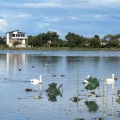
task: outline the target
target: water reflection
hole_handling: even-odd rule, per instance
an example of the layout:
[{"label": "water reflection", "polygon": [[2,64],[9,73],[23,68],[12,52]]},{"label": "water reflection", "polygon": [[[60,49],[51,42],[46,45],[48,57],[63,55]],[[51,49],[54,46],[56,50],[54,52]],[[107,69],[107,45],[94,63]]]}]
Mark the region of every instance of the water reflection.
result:
[{"label": "water reflection", "polygon": [[[93,118],[94,115],[96,119],[103,118],[106,120],[111,119],[111,117],[115,117],[116,120],[119,120],[119,107],[120,101],[119,96],[116,97],[117,92],[115,91],[119,90],[119,86],[120,80],[119,82],[120,74],[119,75],[120,67],[120,57],[117,55],[116,57],[116,52],[111,54],[111,56],[107,54],[111,52],[84,52],[84,56],[82,51],[73,52],[69,51],[65,52],[61,51],[57,52],[58,51],[48,51],[47,54],[43,54],[45,51],[27,51],[23,53],[20,51],[17,53],[9,51],[9,53],[0,54],[0,77],[1,75],[0,82],[0,95],[1,105],[0,112],[1,114],[0,119],[8,120],[9,119],[29,119],[33,120],[42,119],[46,120],[49,119],[58,120],[62,119],[63,120],[68,120],[66,119],[72,120],[76,118],[76,120],[84,119],[88,120]],[[86,96],[86,91],[84,87],[83,82],[88,74],[95,77],[95,78],[100,79],[99,83],[100,83],[99,89],[93,89],[94,91],[99,97],[90,97]],[[107,75],[111,75],[113,73],[117,74],[118,79],[115,83],[114,89],[111,89],[111,86],[104,86],[104,80]],[[43,75],[43,82],[42,86],[40,85],[34,85],[30,84],[30,79],[40,75]],[[60,87],[59,92],[53,91],[55,92],[46,92],[46,91],[51,83],[57,83],[56,91],[62,83],[64,87]],[[77,102],[73,102],[68,99],[71,98],[77,98],[81,99]],[[87,94],[91,95],[90,91],[87,91]],[[79,76],[77,75],[79,70]],[[53,77],[54,74],[57,77]],[[24,99],[18,99],[20,98],[26,98]]]},{"label": "water reflection", "polygon": [[119,105],[120,104],[120,97],[116,99],[116,101]]},{"label": "water reflection", "polygon": [[95,101],[85,101],[85,104],[88,108],[88,112],[91,112],[89,113],[94,112],[98,112],[96,111],[100,108],[99,107]]},{"label": "water reflection", "polygon": [[118,99],[117,97],[116,101],[119,105],[120,103],[120,90],[117,91],[117,95]]},{"label": "water reflection", "polygon": [[34,95],[34,99],[42,99],[43,98],[42,95],[42,84],[39,84],[39,89],[40,87],[39,94],[35,96]]},{"label": "water reflection", "polygon": [[25,54],[11,54],[7,53],[6,56],[7,69],[10,69],[8,68],[12,66],[13,68],[13,70],[19,67],[21,67],[21,65],[25,65],[26,61],[25,62],[26,58],[25,60],[26,56]]}]

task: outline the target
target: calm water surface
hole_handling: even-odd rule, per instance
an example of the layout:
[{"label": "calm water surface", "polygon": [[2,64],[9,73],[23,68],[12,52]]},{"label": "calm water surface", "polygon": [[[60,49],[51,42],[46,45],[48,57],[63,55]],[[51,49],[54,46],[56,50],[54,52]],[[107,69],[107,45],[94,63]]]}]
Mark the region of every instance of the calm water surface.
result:
[{"label": "calm water surface", "polygon": [[[103,117],[107,120],[120,120],[120,101],[117,95],[117,90],[120,90],[120,51],[116,52],[108,51],[110,52],[96,51],[31,51],[33,50],[26,51],[22,50],[18,51],[11,51],[1,50],[0,53],[0,113],[0,120],[60,120],[78,120],[83,117],[86,120],[92,120],[95,118],[98,120]],[[97,89],[94,90],[96,94],[100,94],[105,96],[104,99],[101,97],[94,98],[92,97],[87,97],[91,92],[84,89],[83,81],[86,79],[87,75],[93,76],[100,80],[100,85],[99,90]],[[53,101],[47,96],[46,89],[48,88],[48,84],[53,83],[57,83],[57,86],[64,85],[60,89],[62,95],[55,96],[57,100]],[[112,73],[116,74],[118,80],[114,82],[114,90],[111,85],[103,87],[104,79],[107,77],[111,77]],[[39,78],[39,74],[43,75],[43,85],[34,85],[29,82],[32,78]],[[70,100],[72,97],[77,96],[77,91],[79,91],[79,95],[80,101],[76,103]],[[25,89],[30,88],[36,91],[34,92],[26,92]],[[41,96],[41,99],[35,99],[33,98],[38,95]],[[56,77],[52,77],[52,73],[56,75]],[[66,75],[63,77],[61,77],[61,74]],[[102,91],[104,87],[104,92]],[[76,86],[79,85],[79,87]],[[118,100],[118,102],[115,101]]]}]

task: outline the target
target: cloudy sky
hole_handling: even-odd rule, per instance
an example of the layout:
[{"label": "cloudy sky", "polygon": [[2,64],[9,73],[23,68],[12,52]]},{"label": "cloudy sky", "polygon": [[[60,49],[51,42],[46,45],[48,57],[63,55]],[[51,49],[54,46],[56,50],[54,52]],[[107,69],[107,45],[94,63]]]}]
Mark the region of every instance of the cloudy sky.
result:
[{"label": "cloudy sky", "polygon": [[111,34],[119,34],[120,32],[120,0],[0,0],[0,36],[4,36],[6,32],[8,32],[16,30],[20,30],[22,32],[26,32],[28,36],[29,35],[37,35],[44,32],[45,33],[49,31],[54,31],[58,33],[62,39],[63,39],[65,35],[69,32],[73,32],[77,34],[82,35],[86,37],[91,37],[95,35],[96,34],[103,38],[104,35]]}]

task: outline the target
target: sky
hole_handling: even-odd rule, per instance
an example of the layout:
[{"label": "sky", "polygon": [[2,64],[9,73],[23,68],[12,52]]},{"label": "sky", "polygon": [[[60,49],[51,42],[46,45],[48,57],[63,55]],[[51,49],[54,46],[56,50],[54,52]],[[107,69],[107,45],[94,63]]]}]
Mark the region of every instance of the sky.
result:
[{"label": "sky", "polygon": [[95,35],[99,35],[101,38],[108,34],[113,34],[111,35],[119,34],[120,32],[120,0],[0,0],[0,36],[4,36],[6,32],[15,31],[13,30],[18,30],[21,32],[26,32],[27,35],[37,35],[41,33],[47,33],[48,31],[57,32],[57,33],[62,39],[69,33],[67,32],[72,32],[76,34],[78,34],[85,37],[92,37]]}]

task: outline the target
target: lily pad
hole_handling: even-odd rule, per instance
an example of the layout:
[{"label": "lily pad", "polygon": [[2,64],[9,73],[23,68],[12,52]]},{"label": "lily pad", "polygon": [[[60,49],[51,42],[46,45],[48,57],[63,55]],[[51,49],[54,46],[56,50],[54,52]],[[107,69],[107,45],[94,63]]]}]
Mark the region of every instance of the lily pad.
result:
[{"label": "lily pad", "polygon": [[117,91],[117,95],[119,98],[120,94],[120,90]]},{"label": "lily pad", "polygon": [[99,82],[97,78],[89,77],[90,78],[86,79],[88,82],[88,83],[85,87],[85,89],[89,90],[93,90],[97,88],[99,86]]},{"label": "lily pad", "polygon": [[116,101],[119,105],[120,104],[120,97],[116,99]]},{"label": "lily pad", "polygon": [[85,101],[86,106],[88,107],[88,111],[91,112],[96,112],[98,110],[99,106],[97,105],[95,101]]}]

